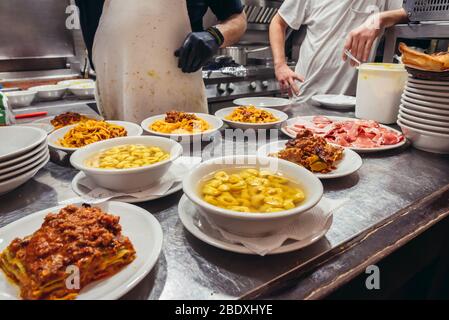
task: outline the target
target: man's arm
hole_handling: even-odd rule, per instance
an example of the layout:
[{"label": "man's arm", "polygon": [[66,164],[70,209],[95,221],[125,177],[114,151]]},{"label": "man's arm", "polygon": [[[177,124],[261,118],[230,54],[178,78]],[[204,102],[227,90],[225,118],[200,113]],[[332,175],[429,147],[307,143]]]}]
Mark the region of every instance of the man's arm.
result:
[{"label": "man's arm", "polygon": [[[385,28],[388,28],[400,23],[404,23],[408,22],[408,17],[406,11],[402,9],[387,11],[370,16],[364,24],[351,32],[349,35],[345,44],[345,50],[349,50],[360,62],[367,62],[370,56],[373,45],[375,41],[380,35]],[[343,53],[343,59],[347,61],[347,56]],[[351,60],[351,65],[355,66],[355,62]]]},{"label": "man's arm", "polygon": [[296,81],[304,81],[304,78],[291,70],[287,63],[285,55],[285,51],[286,31],[288,27],[287,23],[284,20],[279,14],[276,14],[271,23],[269,32],[270,40],[274,62],[275,70],[276,77],[280,84],[282,91],[288,91],[291,96],[294,92],[297,96],[299,93],[299,89],[295,82]]},{"label": "man's arm", "polygon": [[223,36],[224,40],[221,46],[222,48],[233,45],[239,41],[241,37],[245,34],[247,27],[247,18],[245,13],[241,11],[241,13],[230,16],[227,20],[221,22],[215,26],[219,29]]}]

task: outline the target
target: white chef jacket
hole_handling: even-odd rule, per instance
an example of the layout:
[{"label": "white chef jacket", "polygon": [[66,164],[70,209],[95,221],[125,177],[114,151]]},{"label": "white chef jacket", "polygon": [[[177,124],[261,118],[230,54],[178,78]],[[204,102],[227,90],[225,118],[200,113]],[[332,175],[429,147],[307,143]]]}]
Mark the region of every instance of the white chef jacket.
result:
[{"label": "white chef jacket", "polygon": [[99,107],[106,119],[131,121],[138,123],[148,117],[161,114],[173,110],[208,113],[207,102],[201,71],[190,74],[183,73],[178,67],[178,60],[174,55],[175,50],[180,47],[191,29],[186,2],[178,0],[105,0],[103,12],[95,38],[93,49],[93,58],[97,74],[97,84]]},{"label": "white chef jacket", "polygon": [[[304,41],[301,46],[296,72],[305,77],[305,81],[301,86],[301,93],[297,101],[306,101],[316,94],[340,94],[355,95],[357,79],[357,70],[342,60],[345,42],[350,32],[363,24],[372,12],[372,8],[378,8],[379,12],[398,9],[402,7],[402,0],[285,0],[280,9],[279,14],[291,28],[296,30],[305,25],[307,29]],[[372,50],[371,59],[373,61],[378,43],[378,40]]]}]

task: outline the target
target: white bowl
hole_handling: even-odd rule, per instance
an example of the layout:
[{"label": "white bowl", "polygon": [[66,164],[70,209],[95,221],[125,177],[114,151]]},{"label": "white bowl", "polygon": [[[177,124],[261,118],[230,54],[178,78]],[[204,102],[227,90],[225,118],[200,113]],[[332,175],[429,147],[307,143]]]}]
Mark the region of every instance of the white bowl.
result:
[{"label": "white bowl", "polygon": [[[67,148],[60,145],[58,141],[63,138],[66,133],[74,127],[79,124],[75,124],[73,125],[64,127],[54,131],[48,137],[48,143],[51,149],[60,150],[69,153],[74,153],[78,148]],[[125,128],[127,132],[127,137],[131,137],[138,136],[142,135],[143,131],[141,127],[135,124],[130,122],[120,121],[107,121],[108,123],[115,124],[121,126]]]},{"label": "white bowl", "polygon": [[419,117],[411,115],[400,109],[399,114],[403,119],[417,123],[423,124],[426,125],[444,127],[449,129],[449,120],[444,121],[440,121],[428,119],[423,117]]},{"label": "white bowl", "polygon": [[44,167],[47,163],[50,157],[49,156],[46,160],[35,167],[26,172],[19,175],[11,178],[5,181],[1,181],[0,184],[0,195],[6,194],[7,193],[15,189],[25,183],[36,175],[38,171]]},{"label": "white bowl", "polygon": [[425,130],[430,132],[446,134],[449,134],[449,127],[442,127],[434,125],[423,124],[423,123],[410,120],[407,119],[400,115],[398,115],[398,120],[402,122],[402,123],[406,125],[416,127],[414,128]]},{"label": "white bowl", "polygon": [[449,110],[434,108],[421,106],[411,103],[408,102],[404,100],[401,100],[402,106],[405,108],[410,109],[416,111],[428,113],[428,114],[439,115],[449,116]]},{"label": "white bowl", "polygon": [[36,86],[28,89],[32,91],[36,92],[36,95],[39,100],[44,101],[53,101],[62,99],[67,90],[67,86],[61,85],[45,85],[41,86]]},{"label": "white bowl", "polygon": [[449,92],[437,91],[433,91],[422,89],[413,88],[408,86],[406,86],[406,92],[410,92],[427,96],[431,96],[446,97],[446,98],[449,97]]},{"label": "white bowl", "polygon": [[95,97],[95,83],[93,82],[88,82],[90,83],[85,83],[74,85],[69,87],[69,89],[77,98],[82,99],[91,99]]},{"label": "white bowl", "polygon": [[66,80],[58,82],[57,84],[60,85],[68,87],[81,84],[85,84],[94,83],[95,81],[91,79],[73,79],[71,80]]},{"label": "white bowl", "polygon": [[400,120],[398,120],[398,124],[401,128],[404,134],[412,143],[415,148],[428,152],[440,154],[449,154],[449,134],[441,134],[424,130],[419,129],[405,124]]},{"label": "white bowl", "polygon": [[6,127],[0,127],[0,164],[4,162],[8,161],[21,156],[25,154],[29,151],[43,143],[47,138],[47,133],[40,129],[30,127],[18,126],[10,126]]},{"label": "white bowl", "polygon": [[215,113],[215,116],[219,118],[226,123],[232,128],[245,130],[250,129],[258,130],[261,129],[269,129],[274,128],[280,125],[288,119],[288,115],[281,111],[275,109],[259,108],[266,111],[271,113],[275,117],[280,120],[270,123],[248,123],[232,121],[225,118],[228,116],[239,107],[231,107],[229,108],[225,108],[220,110]]},{"label": "white bowl", "polygon": [[429,119],[439,121],[444,121],[449,122],[449,113],[447,116],[435,114],[428,113],[414,110],[403,105],[400,106],[400,111],[408,115],[412,115],[416,117],[418,117],[422,119]]},{"label": "white bowl", "polygon": [[223,121],[215,116],[207,114],[197,113],[193,113],[198,117],[208,122],[212,129],[206,131],[192,134],[167,134],[154,131],[149,128],[155,122],[159,120],[164,120],[167,115],[159,115],[148,118],[142,121],[141,126],[143,130],[150,134],[170,138],[178,138],[199,137],[203,135],[209,135],[213,134],[221,129],[223,125]]},{"label": "white bowl", "polygon": [[0,175],[0,181],[4,181],[29,171],[33,168],[42,163],[45,161],[45,163],[48,162],[50,155],[48,150],[45,150],[35,161],[25,166],[21,167],[18,168],[12,171],[7,172]]},{"label": "white bowl", "polygon": [[[173,140],[160,137],[148,136],[140,137],[127,137],[108,140],[92,144],[80,149],[73,154],[70,159],[72,165],[94,181],[98,185],[104,188],[116,191],[125,192],[133,192],[142,190],[158,182],[169,169],[173,161],[174,161],[182,155],[183,149],[181,145]],[[116,146],[128,145],[131,144],[138,144],[158,147],[165,151],[170,153],[170,158],[164,161],[152,165],[139,168],[122,169],[118,170],[93,168],[85,165],[85,161],[97,153]]]},{"label": "white bowl", "polygon": [[36,95],[36,92],[28,90],[24,90],[26,91],[22,91],[6,92],[5,94],[7,97],[8,101],[8,105],[13,108],[29,107],[32,103]]},{"label": "white bowl", "polygon": [[48,147],[47,141],[45,141],[41,143],[41,144],[22,155],[7,161],[0,162],[0,169],[3,169],[17,164],[23,161],[25,161]]},{"label": "white bowl", "polygon": [[[271,234],[281,229],[290,223],[303,213],[312,208],[321,200],[323,193],[323,186],[319,179],[314,176],[311,172],[297,165],[290,162],[274,158],[253,156],[230,156],[226,157],[213,159],[205,162],[190,172],[183,180],[183,189],[188,198],[198,207],[200,214],[204,215],[211,222],[217,226],[233,234],[252,237],[257,237]],[[224,209],[214,206],[204,201],[200,195],[200,182],[213,173],[222,170],[236,169],[234,168],[253,168],[275,172],[284,176],[297,183],[305,191],[306,199],[299,206],[293,209],[275,213],[242,213]]]},{"label": "white bowl", "polygon": [[282,109],[291,105],[292,101],[288,99],[272,97],[252,97],[250,98],[243,98],[237,99],[233,101],[234,104],[240,106],[245,106],[252,105],[259,108],[264,108],[262,107],[269,108]]},{"label": "white bowl", "polygon": [[37,163],[44,158],[49,154],[49,152],[48,148],[44,148],[36,154],[30,157],[29,158],[14,164],[13,165],[0,168],[0,180],[3,180],[2,175],[6,174],[7,173],[15,172],[20,169],[33,164]]}]

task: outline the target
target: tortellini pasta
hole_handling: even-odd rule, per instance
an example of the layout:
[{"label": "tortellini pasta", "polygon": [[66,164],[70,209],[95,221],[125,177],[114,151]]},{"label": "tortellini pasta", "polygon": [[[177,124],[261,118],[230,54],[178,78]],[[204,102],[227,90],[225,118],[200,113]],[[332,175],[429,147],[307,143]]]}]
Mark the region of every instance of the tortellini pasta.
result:
[{"label": "tortellini pasta", "polygon": [[244,169],[237,173],[228,173],[224,171],[220,171],[215,173],[212,178],[204,182],[201,187],[201,192],[204,200],[213,205],[221,208],[239,212],[258,213],[270,213],[283,211],[292,209],[296,207],[305,200],[305,194],[299,187],[289,180],[281,176],[269,172],[252,169]]},{"label": "tortellini pasta", "polygon": [[104,169],[122,169],[135,168],[147,166],[169,159],[170,154],[162,150],[161,148],[141,145],[124,145],[111,148],[98,153],[86,161],[86,165],[90,167]]}]

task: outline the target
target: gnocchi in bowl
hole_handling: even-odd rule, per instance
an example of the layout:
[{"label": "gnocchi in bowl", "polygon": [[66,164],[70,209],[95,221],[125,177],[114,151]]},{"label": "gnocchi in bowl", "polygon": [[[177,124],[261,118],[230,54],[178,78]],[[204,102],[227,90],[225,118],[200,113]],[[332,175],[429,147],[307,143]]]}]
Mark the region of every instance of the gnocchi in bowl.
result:
[{"label": "gnocchi in bowl", "polygon": [[71,164],[77,169],[83,172],[99,186],[110,190],[122,192],[131,192],[143,190],[157,183],[168,171],[173,161],[180,157],[183,153],[183,149],[181,145],[175,141],[166,138],[149,136],[143,136],[139,137],[131,137],[117,138],[95,143],[79,149],[70,158]]},{"label": "gnocchi in bowl", "polygon": [[323,187],[320,181],[308,170],[287,161],[275,158],[252,156],[230,156],[210,160],[203,163],[198,167],[190,172],[183,180],[183,189],[188,198],[193,202],[198,209],[200,214],[210,222],[228,232],[238,235],[249,237],[257,237],[272,234],[289,224],[303,213],[317,205],[323,194]]}]

